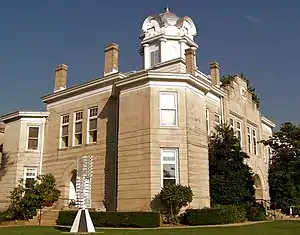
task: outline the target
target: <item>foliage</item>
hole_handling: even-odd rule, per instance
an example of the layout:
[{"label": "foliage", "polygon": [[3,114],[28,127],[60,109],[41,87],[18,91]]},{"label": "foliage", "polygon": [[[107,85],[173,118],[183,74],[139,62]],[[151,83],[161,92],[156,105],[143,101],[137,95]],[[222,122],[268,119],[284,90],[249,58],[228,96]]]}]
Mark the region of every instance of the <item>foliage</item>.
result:
[{"label": "foliage", "polygon": [[300,216],[300,206],[295,206],[293,207],[292,208],[292,213],[293,215],[297,215]]},{"label": "foliage", "polygon": [[234,76],[230,75],[226,75],[228,76],[222,76],[220,80],[221,80],[222,84],[223,85],[227,85],[231,83],[234,79]]},{"label": "foliage", "polygon": [[220,224],[237,223],[242,222],[246,220],[246,212],[244,208],[245,207],[234,205],[228,205],[226,206],[219,206],[215,208],[194,209],[190,209],[186,210],[184,217],[185,218],[184,220],[187,225],[195,226],[198,225],[213,225]]},{"label": "foliage", "polygon": [[161,192],[159,193],[157,197],[160,201],[162,206],[162,211],[166,218],[168,223],[176,223],[178,222],[177,217],[181,208],[188,205],[192,200],[193,198],[193,193],[190,187],[178,184],[176,185],[169,185],[166,187],[162,188]]},{"label": "foliage", "polygon": [[249,221],[261,221],[265,220],[265,217],[266,213],[265,209],[263,205],[258,203],[254,203],[254,204],[247,207],[246,206],[247,215],[248,216],[246,216]]},{"label": "foliage", "polygon": [[0,212],[0,222],[12,220],[11,215],[6,211],[2,211],[4,212]]},{"label": "foliage", "polygon": [[209,141],[209,165],[210,187],[211,204],[213,206],[218,204],[223,205],[245,205],[253,203],[255,199],[254,198],[255,190],[253,186],[254,184],[253,175],[251,169],[244,161],[246,159],[250,157],[242,151],[239,139],[234,136],[234,134],[229,125],[225,125],[225,124],[217,127],[216,133],[213,134]]},{"label": "foliage", "polygon": [[[258,109],[260,106],[260,99],[256,93],[256,91],[254,87],[252,87],[252,86],[249,79],[242,73],[241,72],[240,77],[246,81],[247,85],[247,90],[251,93],[252,99],[257,105]],[[234,79],[234,76],[230,75],[226,75],[228,76],[222,76],[220,80],[221,80],[222,84],[223,85],[227,85],[231,83]]]},{"label": "foliage", "polygon": [[[160,227],[160,214],[155,212],[90,212],[91,218],[95,227],[128,227],[145,228]],[[60,211],[57,220],[57,224],[60,225],[70,226],[72,225],[78,211]]]},{"label": "foliage", "polygon": [[272,150],[272,158],[270,162],[269,173],[269,179],[270,195],[272,203],[276,205],[276,208],[280,208],[282,209],[291,207],[289,206],[300,205],[300,125],[295,125],[289,122],[285,122],[287,123],[282,124],[279,131],[274,133],[272,137],[267,140],[261,141],[266,145],[270,146]]},{"label": "foliage", "polygon": [[7,211],[11,216],[12,218],[20,220],[27,220],[31,218],[36,215],[36,210],[41,208],[45,206],[51,206],[53,202],[57,200],[60,194],[60,191],[56,189],[55,179],[52,174],[49,174],[38,177],[41,183],[27,184],[24,188],[24,182],[22,178],[19,182],[19,185],[11,192],[9,197],[10,201],[10,204]]}]

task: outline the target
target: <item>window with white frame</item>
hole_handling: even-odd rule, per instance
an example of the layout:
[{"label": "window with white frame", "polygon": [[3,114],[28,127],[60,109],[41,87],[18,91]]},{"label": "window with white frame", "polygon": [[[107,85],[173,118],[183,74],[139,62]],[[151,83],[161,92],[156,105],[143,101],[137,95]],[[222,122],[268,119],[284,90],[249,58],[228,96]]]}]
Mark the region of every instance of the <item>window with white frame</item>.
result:
[{"label": "window with white frame", "polygon": [[206,109],[206,126],[207,134],[210,135],[210,124],[209,117],[210,119],[209,114],[209,109]]},{"label": "window with white frame", "polygon": [[25,186],[28,187],[34,185],[35,182],[37,178],[37,167],[25,167],[24,170],[24,174]]},{"label": "window with white frame", "polygon": [[178,160],[178,149],[161,149],[162,173],[162,179],[161,186],[164,187],[168,186],[169,185],[178,184],[179,182]]},{"label": "window with white frame", "polygon": [[179,125],[177,123],[177,93],[175,92],[160,92],[160,125],[163,126],[175,126]]},{"label": "window with white frame", "polygon": [[252,129],[252,133],[253,145],[253,152],[256,156],[257,154],[257,139],[256,130],[254,129]]},{"label": "window with white frame", "polygon": [[219,114],[215,114],[215,124],[216,126],[220,126],[221,122],[221,116]]},{"label": "window with white frame", "polygon": [[152,45],[152,47],[151,45],[149,49],[150,51],[150,57],[151,67],[155,66],[156,64],[160,63],[160,49],[158,45]]},{"label": "window with white frame", "polygon": [[236,134],[237,138],[241,141],[240,142],[242,146],[242,128],[241,123],[242,122],[238,121],[236,123]]},{"label": "window with white frame", "polygon": [[234,132],[234,120],[235,119],[231,118],[229,120],[230,129]]},{"label": "window with white frame", "polygon": [[80,112],[76,112],[74,116],[74,145],[77,146],[82,144],[82,131],[83,115],[83,111],[78,111]]},{"label": "window with white frame", "polygon": [[90,108],[89,111],[88,116],[89,114],[88,129],[88,143],[95,143],[97,140],[97,128],[98,112],[98,108],[96,107],[92,108]]},{"label": "window with white frame", "polygon": [[28,134],[27,149],[30,150],[38,150],[39,136],[39,127],[30,127],[32,126],[28,127]]},{"label": "window with white frame", "polygon": [[69,140],[68,136],[69,124],[69,115],[64,115],[62,116],[61,125],[61,148],[69,147],[68,146]]},{"label": "window with white frame", "polygon": [[248,152],[251,153],[252,153],[251,148],[251,132],[250,127],[247,127],[247,133],[248,147]]}]

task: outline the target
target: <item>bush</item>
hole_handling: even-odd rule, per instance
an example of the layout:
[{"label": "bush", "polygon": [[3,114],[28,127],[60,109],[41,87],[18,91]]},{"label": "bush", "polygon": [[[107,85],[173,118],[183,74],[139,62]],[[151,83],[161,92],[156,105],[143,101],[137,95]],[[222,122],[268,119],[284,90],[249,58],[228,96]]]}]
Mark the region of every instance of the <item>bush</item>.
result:
[{"label": "bush", "polygon": [[[90,212],[91,218],[95,227],[125,227],[146,228],[160,227],[160,214],[155,212]],[[71,226],[72,225],[78,211],[61,211],[58,216],[57,223],[59,225]]]},{"label": "bush", "polygon": [[246,220],[246,210],[241,206],[228,205],[226,206],[220,206],[216,208],[193,209],[189,209],[185,211],[184,218],[184,222],[185,224],[193,226],[198,225],[213,225],[220,224],[237,223],[242,222]]},{"label": "bush", "polygon": [[246,208],[247,212],[247,219],[250,221],[261,221],[265,220],[265,217],[266,213],[265,209],[263,205],[258,203],[254,203],[256,204],[250,206]]},{"label": "bush", "polygon": [[177,223],[177,216],[181,208],[188,205],[192,200],[193,196],[193,192],[189,186],[183,186],[179,184],[175,185],[170,185],[164,188],[163,187],[161,191],[156,197],[159,199],[162,206],[162,212],[165,216],[167,220],[168,223]]},{"label": "bush", "polygon": [[295,206],[293,207],[292,208],[292,214],[295,215],[299,215],[300,217],[300,206]]},{"label": "bush", "polygon": [[4,212],[0,212],[0,222],[8,221],[12,220],[12,218],[10,214],[6,211],[2,211]]},{"label": "bush", "polygon": [[37,208],[38,210],[45,206],[49,206],[53,204],[58,198],[60,194],[60,191],[56,189],[55,177],[51,174],[47,174],[38,177],[39,183],[35,182],[30,184],[26,184],[26,187],[24,187],[24,180],[20,178],[19,185],[10,192],[10,203],[8,208],[8,212],[12,215],[12,218],[20,220],[27,220],[31,218],[36,215]]}]

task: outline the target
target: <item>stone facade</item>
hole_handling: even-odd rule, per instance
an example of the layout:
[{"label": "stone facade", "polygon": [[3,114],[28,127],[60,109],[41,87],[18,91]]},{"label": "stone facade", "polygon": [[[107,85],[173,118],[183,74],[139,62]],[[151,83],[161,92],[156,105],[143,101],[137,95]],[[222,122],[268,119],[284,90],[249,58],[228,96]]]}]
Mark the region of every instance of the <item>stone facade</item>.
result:
[{"label": "stone facade", "polygon": [[[163,13],[147,17],[142,26],[141,45],[140,53],[143,60],[143,68],[139,71],[124,73],[118,71],[119,46],[115,43],[108,45],[105,49],[104,77],[68,88],[66,87],[67,65],[56,65],[55,76],[55,88],[53,93],[42,97],[42,101],[46,103],[48,115],[45,125],[45,143],[43,147],[43,173],[53,173],[62,193],[57,207],[62,208],[75,198],[76,184],[76,163],[77,157],[91,154],[94,158],[94,172],[92,180],[92,207],[101,210],[138,211],[136,210],[151,210],[151,201],[165,184],[178,183],[191,186],[195,196],[190,207],[197,208],[210,206],[208,154],[208,138],[219,123],[231,123],[236,135],[240,137],[243,150],[251,156],[247,163],[252,167],[255,176],[256,198],[268,200],[268,165],[269,151],[257,142],[271,135],[275,124],[262,115],[247,89],[246,82],[237,75],[230,84],[220,84],[220,65],[215,62],[210,65],[211,73],[207,75],[198,70],[196,52],[198,46],[194,40],[197,33],[193,21],[188,17],[179,18],[168,9]],[[16,131],[21,129],[16,122]]]},{"label": "stone facade", "polygon": [[18,185],[19,180],[22,178],[25,180],[36,179],[37,175],[41,174],[42,170],[44,127],[45,121],[48,114],[47,112],[15,112],[2,116],[5,127],[3,141],[3,145],[0,172],[0,181],[1,185],[0,192],[0,209],[4,209],[8,204],[8,197],[11,190]]}]

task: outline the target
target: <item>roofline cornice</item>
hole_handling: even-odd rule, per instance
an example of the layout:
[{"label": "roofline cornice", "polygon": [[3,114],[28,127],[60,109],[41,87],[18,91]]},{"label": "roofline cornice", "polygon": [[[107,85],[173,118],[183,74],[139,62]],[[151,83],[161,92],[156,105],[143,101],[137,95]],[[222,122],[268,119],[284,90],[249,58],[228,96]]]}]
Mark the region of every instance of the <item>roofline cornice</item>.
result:
[{"label": "roofline cornice", "polygon": [[77,85],[74,86],[61,91],[57,92],[44,96],[41,97],[41,100],[46,103],[50,103],[51,101],[59,99],[63,99],[66,96],[74,94],[80,92],[84,92],[84,90],[103,84],[107,82],[112,82],[117,79],[120,78],[124,78],[127,76],[119,72],[117,73],[111,74],[107,76],[89,81],[88,82]]},{"label": "roofline cornice", "polygon": [[213,88],[211,91],[211,86],[197,77],[190,74],[183,73],[177,74],[179,73],[168,73],[149,71],[142,71],[141,73],[135,74],[129,77],[115,82],[115,84],[113,90],[114,95],[118,95],[116,93],[122,89],[122,87],[130,85],[134,85],[136,83],[144,81],[168,81],[185,82],[195,87],[205,93],[212,91],[212,92],[222,96],[222,91],[216,91],[218,90]]},{"label": "roofline cornice", "polygon": [[6,114],[2,116],[1,117],[4,123],[5,123],[12,119],[17,119],[25,117],[36,118],[40,118],[47,117],[49,116],[49,112],[45,112],[27,111],[18,111],[14,112],[11,113],[7,114]]},{"label": "roofline cornice", "polygon": [[276,124],[267,118],[263,116],[261,118],[262,123],[263,123],[273,128],[277,127],[276,126]]}]

